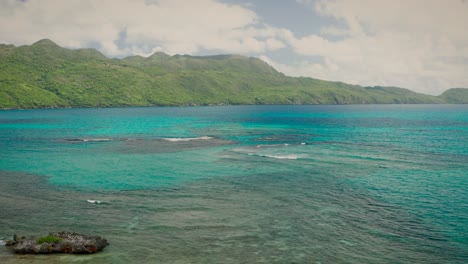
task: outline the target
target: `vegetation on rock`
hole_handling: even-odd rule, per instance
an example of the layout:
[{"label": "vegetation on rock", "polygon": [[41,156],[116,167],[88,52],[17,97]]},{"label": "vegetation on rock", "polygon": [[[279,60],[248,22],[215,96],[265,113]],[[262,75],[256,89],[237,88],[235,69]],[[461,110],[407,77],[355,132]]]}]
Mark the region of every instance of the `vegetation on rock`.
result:
[{"label": "vegetation on rock", "polygon": [[62,238],[50,235],[42,237],[36,239],[36,243],[38,244],[47,243],[58,243],[62,241],[64,239]]}]

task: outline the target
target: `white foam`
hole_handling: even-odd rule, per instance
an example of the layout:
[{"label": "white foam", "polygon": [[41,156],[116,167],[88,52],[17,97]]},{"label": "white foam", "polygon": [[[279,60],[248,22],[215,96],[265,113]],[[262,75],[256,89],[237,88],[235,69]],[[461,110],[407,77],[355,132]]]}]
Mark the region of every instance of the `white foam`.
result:
[{"label": "white foam", "polygon": [[102,202],[103,201],[95,200],[87,200],[88,203],[97,204],[101,204]]},{"label": "white foam", "polygon": [[74,138],[72,139],[67,139],[67,141],[72,142],[105,142],[113,140],[109,138]]},{"label": "white foam", "polygon": [[270,148],[281,147],[288,146],[291,144],[285,143],[283,144],[266,144],[256,145],[257,148]]},{"label": "white foam", "polygon": [[261,144],[254,146],[257,148],[273,148],[288,147],[292,146],[307,145],[307,143],[303,142],[302,142],[298,144],[296,143],[292,143],[274,144]]},{"label": "white foam", "polygon": [[0,240],[0,246],[4,246],[6,243],[6,241],[2,240]]},{"label": "white foam", "polygon": [[302,156],[294,154],[290,154],[288,155],[262,155],[260,156],[271,158],[279,159],[283,159],[296,160]]},{"label": "white foam", "polygon": [[202,137],[188,138],[163,138],[163,140],[173,142],[182,142],[198,140],[208,140],[213,138],[214,137],[204,136],[200,136]]},{"label": "white foam", "polygon": [[82,141],[87,142],[102,142],[111,141],[111,139],[107,138],[86,138],[82,139]]}]

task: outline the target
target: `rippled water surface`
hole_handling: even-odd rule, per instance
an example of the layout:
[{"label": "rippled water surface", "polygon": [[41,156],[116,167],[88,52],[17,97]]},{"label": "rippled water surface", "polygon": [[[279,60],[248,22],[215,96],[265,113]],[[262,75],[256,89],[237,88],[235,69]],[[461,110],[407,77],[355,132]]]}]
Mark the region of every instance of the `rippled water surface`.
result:
[{"label": "rippled water surface", "polygon": [[[368,105],[364,106],[238,106],[147,108],[28,110],[0,112],[0,239],[7,239],[13,235],[42,235],[54,231],[72,231],[105,236],[111,245],[101,253],[92,255],[14,256],[2,247],[0,253],[0,263],[318,263],[468,263],[468,106],[432,105]],[[103,201],[99,204],[88,203],[89,199]]]}]

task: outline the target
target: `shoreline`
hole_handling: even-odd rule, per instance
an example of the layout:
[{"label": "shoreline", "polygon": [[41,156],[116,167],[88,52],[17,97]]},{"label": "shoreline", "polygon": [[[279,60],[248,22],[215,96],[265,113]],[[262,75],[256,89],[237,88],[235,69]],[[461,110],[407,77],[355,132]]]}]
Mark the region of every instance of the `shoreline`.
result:
[{"label": "shoreline", "polygon": [[81,106],[59,107],[48,107],[26,108],[0,108],[0,110],[5,112],[9,111],[40,110],[56,110],[79,109],[114,109],[139,108],[184,108],[193,107],[195,108],[223,106],[234,106],[232,107],[241,106],[374,106],[409,106],[413,105],[418,106],[431,105],[464,106],[468,105],[468,103],[385,103],[379,104],[375,103],[363,104],[224,104],[202,104],[198,105],[196,104],[174,105],[137,105],[131,106],[127,105],[107,106]]}]

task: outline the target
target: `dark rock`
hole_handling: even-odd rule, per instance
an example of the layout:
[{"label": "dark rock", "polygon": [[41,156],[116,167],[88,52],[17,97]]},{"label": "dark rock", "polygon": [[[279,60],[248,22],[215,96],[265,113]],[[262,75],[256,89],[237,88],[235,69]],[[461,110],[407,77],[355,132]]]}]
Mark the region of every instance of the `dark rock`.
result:
[{"label": "dark rock", "polygon": [[5,246],[11,246],[16,244],[17,242],[17,236],[15,233],[13,236],[13,240],[6,240],[5,242]]},{"label": "dark rock", "polygon": [[59,232],[57,233],[51,233],[48,235],[57,237],[63,239],[59,242],[46,242],[39,244],[37,243],[36,239],[26,239],[24,238],[18,239],[7,245],[14,253],[21,254],[39,254],[62,253],[87,254],[96,253],[109,245],[106,239],[98,236],[90,236],[69,232]]},{"label": "dark rock", "polygon": [[14,240],[6,240],[5,242],[5,246],[11,246],[16,244],[18,242]]}]

